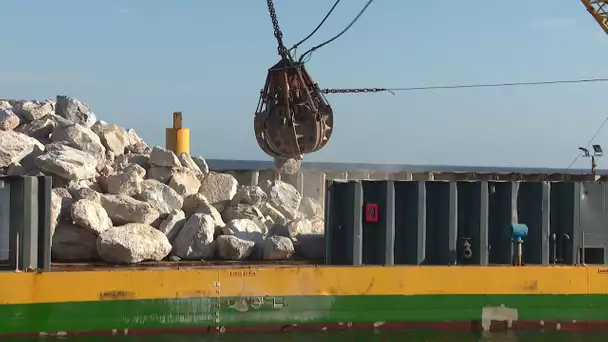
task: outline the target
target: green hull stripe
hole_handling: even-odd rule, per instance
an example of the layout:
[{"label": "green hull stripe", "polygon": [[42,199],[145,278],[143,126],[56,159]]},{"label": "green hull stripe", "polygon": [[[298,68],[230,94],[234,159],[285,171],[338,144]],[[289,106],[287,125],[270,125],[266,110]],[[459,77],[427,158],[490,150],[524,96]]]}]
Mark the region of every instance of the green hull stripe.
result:
[{"label": "green hull stripe", "polygon": [[197,327],[218,325],[225,326],[262,325],[351,322],[356,323],[423,321],[433,322],[454,321],[481,321],[482,307],[501,306],[518,309],[518,320],[608,320],[608,295],[451,295],[387,296],[307,296],[252,298],[247,300],[206,298],[85,302],[14,305],[0,305],[0,333],[46,332],[94,330]]}]

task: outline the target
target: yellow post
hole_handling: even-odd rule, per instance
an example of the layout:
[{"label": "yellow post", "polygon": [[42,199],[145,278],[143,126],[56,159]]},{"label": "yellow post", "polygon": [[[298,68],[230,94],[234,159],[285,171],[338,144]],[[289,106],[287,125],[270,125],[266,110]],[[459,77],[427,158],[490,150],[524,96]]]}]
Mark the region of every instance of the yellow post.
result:
[{"label": "yellow post", "polygon": [[166,148],[172,151],[179,156],[182,153],[190,153],[190,132],[188,128],[182,128],[182,112],[173,112],[173,128],[166,128]]}]

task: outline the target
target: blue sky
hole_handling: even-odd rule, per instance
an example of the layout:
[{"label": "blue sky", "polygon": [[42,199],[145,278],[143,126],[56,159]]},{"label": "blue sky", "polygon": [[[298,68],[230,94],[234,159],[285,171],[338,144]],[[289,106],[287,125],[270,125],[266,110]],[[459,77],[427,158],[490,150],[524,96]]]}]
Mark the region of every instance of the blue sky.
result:
[{"label": "blue sky", "polygon": [[[149,144],[164,144],[164,129],[170,125],[172,111],[182,111],[192,135],[192,153],[212,158],[237,159],[269,159],[259,150],[252,131],[253,113],[269,67],[277,62],[276,45],[264,0],[176,0],[66,0],[58,1],[2,0],[0,6],[0,42],[0,98],[47,98],[66,93],[89,103],[101,119],[136,129]],[[335,42],[314,53],[307,69],[323,88],[371,87],[395,87],[608,77],[608,70],[602,62],[608,54],[608,38],[578,0],[554,0],[549,7],[546,2],[525,0],[498,1],[376,0],[352,29]],[[329,144],[320,152],[305,156],[306,160],[348,162],[553,167],[566,167],[577,154],[576,146],[585,145],[608,114],[605,104],[607,83],[577,85],[412,92],[364,95],[328,95],[335,112],[335,131]],[[274,0],[286,42],[293,44],[313,29],[332,5],[332,0]],[[305,47],[330,37],[342,29],[362,7],[367,0],[343,0],[327,23]],[[608,127],[598,137],[597,142],[608,146]],[[580,160],[574,167],[586,167],[588,162]]]}]

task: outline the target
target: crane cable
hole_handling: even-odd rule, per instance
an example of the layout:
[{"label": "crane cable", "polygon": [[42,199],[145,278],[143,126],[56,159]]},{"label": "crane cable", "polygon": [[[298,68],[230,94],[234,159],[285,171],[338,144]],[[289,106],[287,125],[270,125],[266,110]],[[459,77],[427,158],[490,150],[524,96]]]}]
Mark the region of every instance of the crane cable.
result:
[{"label": "crane cable", "polygon": [[368,0],[368,1],[364,7],[350,23],[350,24],[346,26],[346,28],[342,30],[342,31],[332,38],[316,46],[315,46],[308,50],[300,56],[299,60],[300,64],[304,59],[306,56],[311,54],[318,49],[336,40],[352,27],[354,24],[368,8],[374,0]]},{"label": "crane cable", "polygon": [[400,91],[412,91],[435,90],[464,89],[462,88],[501,88],[506,87],[529,86],[547,85],[566,84],[596,83],[601,82],[608,82],[608,78],[592,78],[588,79],[581,79],[559,80],[543,81],[521,82],[477,84],[466,84],[446,85],[428,86],[412,87],[390,88],[356,88],[334,89],[322,89],[321,92],[325,94],[356,93],[365,93],[388,92],[392,93]]},{"label": "crane cable", "polygon": [[[606,117],[603,122],[593,136],[584,147],[588,148],[599,134],[603,128],[608,122],[608,117]],[[569,165],[564,171],[564,173],[568,171],[580,158],[584,153],[585,152],[581,150],[581,151],[572,161]]]},{"label": "crane cable", "polygon": [[289,51],[296,50],[299,46],[305,42],[310,38],[318,31],[328,18],[334,10],[341,0],[336,0],[335,2],[329,11],[315,29],[307,36],[292,46],[289,50]]}]

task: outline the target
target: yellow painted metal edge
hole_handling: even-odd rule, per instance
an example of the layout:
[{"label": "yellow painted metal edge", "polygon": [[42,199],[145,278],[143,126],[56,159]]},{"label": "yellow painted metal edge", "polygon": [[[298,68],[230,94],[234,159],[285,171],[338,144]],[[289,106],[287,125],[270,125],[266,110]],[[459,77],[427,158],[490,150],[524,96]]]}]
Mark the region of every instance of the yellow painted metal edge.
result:
[{"label": "yellow painted metal edge", "polygon": [[320,267],[248,268],[182,270],[142,270],[30,273],[0,273],[0,304],[14,304],[120,300],[188,298],[197,297],[332,295],[338,296],[355,295],[430,295],[443,294],[447,295],[470,294],[608,294],[608,267],[552,267],[548,266],[502,267],[452,267]]}]

